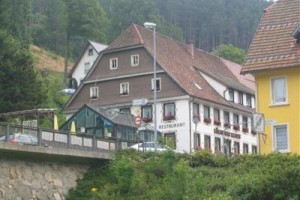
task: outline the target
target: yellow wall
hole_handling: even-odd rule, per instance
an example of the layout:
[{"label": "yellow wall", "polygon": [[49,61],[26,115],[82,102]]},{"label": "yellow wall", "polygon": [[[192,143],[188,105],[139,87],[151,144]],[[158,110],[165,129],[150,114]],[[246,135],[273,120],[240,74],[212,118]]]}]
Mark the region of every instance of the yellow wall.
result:
[{"label": "yellow wall", "polygon": [[[257,112],[265,114],[265,120],[273,119],[277,121],[274,125],[279,124],[288,124],[289,142],[290,152],[300,154],[300,149],[299,124],[300,120],[299,116],[300,108],[299,110],[300,104],[299,94],[300,92],[300,68],[286,68],[288,69],[275,70],[271,70],[263,72],[256,73],[255,76],[257,87]],[[287,80],[288,104],[279,106],[272,106],[271,101],[271,78],[277,76],[286,76]],[[260,135],[260,141],[261,153],[264,154],[273,152],[273,125],[265,125],[265,132],[267,135],[266,143],[264,143]]]}]

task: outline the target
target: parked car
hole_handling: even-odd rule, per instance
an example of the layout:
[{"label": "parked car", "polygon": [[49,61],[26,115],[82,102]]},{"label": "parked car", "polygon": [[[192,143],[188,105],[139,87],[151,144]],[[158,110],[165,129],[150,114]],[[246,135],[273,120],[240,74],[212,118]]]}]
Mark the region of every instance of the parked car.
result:
[{"label": "parked car", "polygon": [[[155,151],[155,143],[153,142],[146,142],[142,143],[138,143],[133,145],[128,148],[133,149],[134,149],[138,151],[144,152],[151,151]],[[182,152],[175,150],[167,146],[163,145],[159,143],[157,143],[157,151],[160,152],[166,151],[170,150],[175,152],[178,153],[182,153]]]},{"label": "parked car", "polygon": [[[36,136],[28,134],[22,133],[14,133],[9,135],[8,142],[13,143],[11,144],[16,144],[33,145],[38,145],[38,140]],[[6,137],[5,135],[1,137],[0,136],[0,141],[6,141]],[[47,146],[46,144],[42,143],[42,146]]]}]

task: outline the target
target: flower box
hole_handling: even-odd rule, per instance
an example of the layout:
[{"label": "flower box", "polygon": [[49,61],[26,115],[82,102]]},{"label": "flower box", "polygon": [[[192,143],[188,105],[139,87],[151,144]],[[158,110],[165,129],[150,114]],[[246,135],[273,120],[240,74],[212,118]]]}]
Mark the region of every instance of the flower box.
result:
[{"label": "flower box", "polygon": [[243,127],[242,131],[246,133],[250,132],[248,131],[250,130],[246,127]]},{"label": "flower box", "polygon": [[210,124],[211,123],[211,119],[209,118],[204,118],[204,122],[207,124]]},{"label": "flower box", "polygon": [[214,125],[220,126],[221,124],[221,122],[219,121],[214,121]]},{"label": "flower box", "polygon": [[253,130],[252,129],[251,134],[256,135],[257,133],[257,132]]},{"label": "flower box", "polygon": [[173,120],[175,117],[171,115],[166,115],[168,116],[164,116],[164,121]]},{"label": "flower box", "polygon": [[240,126],[238,125],[234,125],[233,128],[234,130],[239,131],[240,130]]},{"label": "flower box", "polygon": [[222,125],[226,128],[230,128],[231,124],[230,126],[230,123],[226,122]]}]

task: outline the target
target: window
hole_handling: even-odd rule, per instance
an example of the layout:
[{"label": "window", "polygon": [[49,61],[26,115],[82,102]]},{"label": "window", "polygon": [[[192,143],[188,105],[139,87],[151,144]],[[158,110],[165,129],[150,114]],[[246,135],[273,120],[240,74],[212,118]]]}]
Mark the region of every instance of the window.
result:
[{"label": "window", "polygon": [[93,55],[93,49],[92,48],[88,50],[88,54],[89,56]]},{"label": "window", "polygon": [[164,117],[163,116],[164,121],[173,120],[175,119],[175,103],[166,103],[163,105],[164,109],[163,113]]},{"label": "window", "polygon": [[239,97],[239,104],[243,105],[243,93],[241,92],[238,93]]},{"label": "window", "polygon": [[223,113],[224,117],[223,115],[224,119],[224,127],[230,127],[230,116],[229,112],[225,111]]},{"label": "window", "polygon": [[207,123],[211,123],[210,114],[210,107],[206,106],[204,106],[204,122]]},{"label": "window", "polygon": [[248,144],[245,144],[244,142],[243,147],[243,154],[248,154],[249,153],[249,149]]},{"label": "window", "polygon": [[136,55],[131,55],[131,66],[138,66],[139,64],[139,55],[138,54]]},{"label": "window", "polygon": [[194,146],[195,150],[200,150],[200,134],[199,133],[195,133],[194,136]]},{"label": "window", "polygon": [[279,126],[274,126],[274,138],[275,150],[280,151],[285,151],[285,152],[289,150],[288,134],[287,125],[277,125]]},{"label": "window", "polygon": [[240,146],[239,142],[234,142],[234,154],[240,154]]},{"label": "window", "polygon": [[215,153],[221,153],[221,139],[217,137],[215,137]]},{"label": "window", "polygon": [[249,131],[248,128],[248,117],[243,116],[242,120],[243,120],[242,126],[243,128],[243,132],[248,132]]},{"label": "window", "polygon": [[128,95],[129,93],[129,83],[127,82],[125,83],[120,83],[120,95]]},{"label": "window", "polygon": [[131,110],[130,107],[122,107],[124,108],[120,108],[120,113],[127,114],[131,114]]},{"label": "window", "polygon": [[93,87],[90,87],[90,97],[91,99],[95,99],[99,97],[99,90],[97,86]]},{"label": "window", "polygon": [[224,154],[226,155],[230,155],[231,153],[231,140],[229,139],[225,139],[224,144]]},{"label": "window", "polygon": [[211,137],[207,135],[205,135],[204,138],[204,146],[206,150],[211,150]]},{"label": "window", "polygon": [[229,101],[235,102],[234,101],[234,90],[233,89],[229,89],[228,91]]},{"label": "window", "polygon": [[220,121],[220,113],[219,109],[215,108],[214,109],[214,124],[219,126],[221,124]]},{"label": "window", "polygon": [[273,78],[271,79],[271,83],[272,91],[271,89],[272,95],[272,104],[278,104],[287,103],[287,93],[286,82],[286,78],[282,77],[278,77],[280,78]]},{"label": "window", "polygon": [[176,149],[176,136],[174,132],[170,133],[164,133],[164,137],[166,144],[170,147],[174,149]]},{"label": "window", "polygon": [[193,117],[196,116],[200,117],[199,116],[199,104],[195,103],[193,103]]},{"label": "window", "polygon": [[88,72],[90,68],[90,63],[88,62],[84,64],[84,74],[86,75]]},{"label": "window", "polygon": [[253,145],[252,146],[252,154],[257,154],[257,146]]},{"label": "window", "polygon": [[233,125],[234,130],[240,130],[239,123],[239,115],[237,114],[233,114],[233,123],[234,127]]},{"label": "window", "polygon": [[118,67],[118,58],[111,58],[110,61],[110,68],[111,70],[119,68]]},{"label": "window", "polygon": [[[156,78],[156,90],[159,91],[161,90],[161,79],[160,78]],[[153,92],[154,90],[154,79],[151,79],[151,88]]]},{"label": "window", "polygon": [[152,122],[152,106],[148,105],[149,106],[143,106],[142,109],[142,120],[147,123]]},{"label": "window", "polygon": [[251,95],[247,94],[246,97],[246,106],[251,107]]}]

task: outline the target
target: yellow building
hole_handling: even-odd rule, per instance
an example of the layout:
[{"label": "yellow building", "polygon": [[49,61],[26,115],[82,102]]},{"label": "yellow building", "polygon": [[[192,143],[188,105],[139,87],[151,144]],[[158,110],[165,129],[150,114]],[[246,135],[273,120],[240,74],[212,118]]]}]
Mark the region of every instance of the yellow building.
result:
[{"label": "yellow building", "polygon": [[270,153],[275,151],[287,153],[288,152],[300,154],[300,74],[300,0],[279,0],[267,8],[261,20],[256,33],[250,46],[244,63],[241,72],[243,74],[251,73],[255,76],[257,89],[256,93],[257,101],[257,113],[264,113],[265,121],[264,133],[266,134],[265,142],[260,134],[260,149],[262,154]]}]

